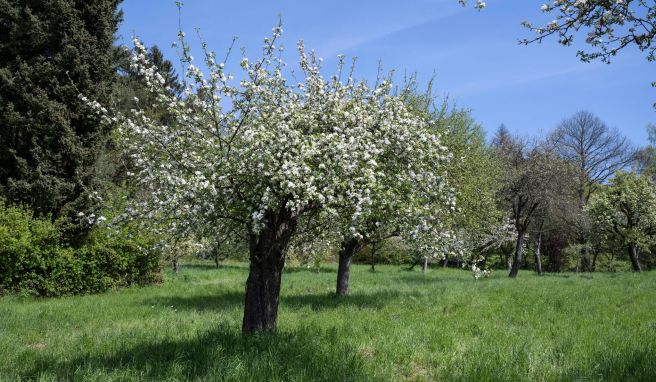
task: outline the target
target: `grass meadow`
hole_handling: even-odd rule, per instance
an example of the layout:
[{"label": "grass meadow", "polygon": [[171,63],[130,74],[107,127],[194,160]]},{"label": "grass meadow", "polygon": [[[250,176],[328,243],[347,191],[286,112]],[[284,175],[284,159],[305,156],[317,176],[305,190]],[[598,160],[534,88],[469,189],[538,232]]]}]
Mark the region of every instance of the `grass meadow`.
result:
[{"label": "grass meadow", "polygon": [[104,294],[48,299],[14,296],[0,297],[0,381],[32,380],[39,381],[83,380],[94,381],[416,381],[656,381],[656,277],[652,274],[554,274],[540,277],[522,270],[517,280],[508,279],[504,271],[496,271],[490,279],[474,281],[469,271],[432,269],[426,274],[393,266],[379,266],[374,274],[365,266],[355,265],[351,273],[351,296],[339,299],[334,294],[336,267],[323,267],[319,273],[304,269],[287,269],[284,274],[277,335],[243,337],[240,330],[247,267],[243,264],[229,264],[219,269],[198,262],[183,266],[179,274],[166,274],[165,282],[157,286],[114,290]]}]

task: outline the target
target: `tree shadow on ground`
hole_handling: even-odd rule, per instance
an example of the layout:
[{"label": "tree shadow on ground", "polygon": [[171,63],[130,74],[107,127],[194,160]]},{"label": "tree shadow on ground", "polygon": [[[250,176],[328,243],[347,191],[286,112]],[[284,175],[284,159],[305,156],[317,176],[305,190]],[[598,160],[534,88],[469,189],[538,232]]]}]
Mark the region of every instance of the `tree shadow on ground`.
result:
[{"label": "tree shadow on ground", "polygon": [[426,275],[419,273],[414,273],[409,272],[405,273],[401,273],[393,277],[397,280],[409,284],[419,284],[423,285],[428,284],[451,283],[460,283],[464,282],[471,283],[473,279],[472,277],[467,277],[463,272],[463,277],[459,278],[454,278],[450,275],[443,277],[431,277],[434,275]]},{"label": "tree shadow on ground", "polygon": [[[299,310],[308,307],[314,311],[328,310],[343,307],[351,307],[375,309],[381,309],[392,299],[400,297],[401,293],[393,290],[370,293],[354,293],[348,296],[338,296],[332,293],[309,295],[282,295],[280,307],[284,309]],[[225,311],[243,307],[245,296],[244,292],[230,291],[217,291],[217,293],[188,296],[165,296],[149,298],[141,302],[145,305],[168,306],[180,309],[199,311]]]},{"label": "tree shadow on ground", "polygon": [[349,344],[339,339],[335,329],[324,331],[318,328],[305,327],[295,331],[255,336],[243,336],[238,328],[224,326],[195,336],[172,339],[163,339],[140,343],[106,354],[95,354],[104,351],[102,342],[90,349],[85,349],[87,353],[72,359],[49,356],[42,357],[25,377],[30,378],[44,377],[59,380],[76,380],[97,379],[99,375],[115,380],[183,380],[276,381],[369,381],[380,380],[366,371],[366,363],[359,352]]},{"label": "tree shadow on ground", "polygon": [[637,381],[651,382],[656,381],[656,353],[654,348],[648,346],[641,348],[625,348],[615,352],[598,352],[592,359],[596,360],[593,365],[588,365],[582,368],[571,368],[565,371],[562,380],[586,380],[623,381]]},{"label": "tree shadow on ground", "polygon": [[300,295],[282,296],[281,306],[284,308],[301,309],[309,307],[314,311],[318,311],[334,309],[342,307],[355,307],[361,309],[365,308],[370,309],[381,309],[392,300],[406,294],[393,290],[384,290],[371,293],[354,292],[347,296],[339,296],[334,293],[319,294],[311,295]]},{"label": "tree shadow on ground", "polygon": [[141,303],[145,305],[164,306],[168,306],[179,309],[198,311],[214,311],[219,312],[231,310],[243,306],[245,297],[243,292],[229,291],[217,291],[216,293],[208,294],[185,296],[187,295],[179,295],[152,297],[144,300]]},{"label": "tree shadow on ground", "polygon": [[225,264],[221,263],[219,267],[217,268],[214,262],[205,264],[203,263],[185,263],[181,264],[181,270],[190,269],[201,271],[219,271],[227,269],[234,270],[248,270],[248,265]]},{"label": "tree shadow on ground", "polygon": [[293,266],[285,266],[283,273],[297,273],[301,272],[318,274],[323,273],[337,273],[337,269],[333,267],[322,266],[318,268],[318,272],[316,267]]}]

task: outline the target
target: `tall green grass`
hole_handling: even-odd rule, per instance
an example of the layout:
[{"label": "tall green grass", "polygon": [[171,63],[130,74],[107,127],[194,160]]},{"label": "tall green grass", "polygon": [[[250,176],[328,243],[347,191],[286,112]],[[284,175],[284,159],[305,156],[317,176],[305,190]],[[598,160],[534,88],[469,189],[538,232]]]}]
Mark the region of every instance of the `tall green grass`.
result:
[{"label": "tall green grass", "polygon": [[656,381],[656,277],[652,274],[562,274],[539,277],[523,270],[515,281],[507,279],[502,271],[490,278],[476,281],[465,271],[439,269],[423,274],[391,266],[380,266],[374,274],[365,266],[354,266],[351,277],[352,296],[344,298],[334,297],[335,269],[329,266],[318,273],[301,269],[289,269],[284,273],[277,335],[245,338],[240,333],[246,266],[233,263],[218,270],[201,264],[190,264],[177,275],[169,274],[161,286],[113,290],[106,294],[49,299],[0,297],[0,380],[27,380],[50,381],[68,380],[117,381],[157,380],[280,381],[483,381],[487,380],[546,381],[579,380]]}]

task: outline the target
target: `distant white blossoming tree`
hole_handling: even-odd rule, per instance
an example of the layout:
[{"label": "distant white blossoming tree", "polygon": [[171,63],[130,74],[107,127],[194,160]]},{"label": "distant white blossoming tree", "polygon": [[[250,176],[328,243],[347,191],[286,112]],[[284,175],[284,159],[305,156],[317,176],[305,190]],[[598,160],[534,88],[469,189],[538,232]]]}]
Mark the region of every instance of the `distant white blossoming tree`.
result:
[{"label": "distant white blossoming tree", "polygon": [[623,245],[627,249],[633,272],[640,272],[639,252],[640,248],[649,248],[656,240],[656,192],[645,177],[630,173],[620,172],[611,181],[609,187],[593,197],[587,207],[587,211],[590,215],[595,231],[601,235],[603,240],[612,241]]},{"label": "distant white blossoming tree", "polygon": [[[286,250],[295,236],[302,218],[319,213],[341,219],[348,213],[354,227],[375,208],[382,205],[393,211],[395,198],[407,194],[402,213],[405,231],[418,238],[433,230],[437,215],[434,200],[448,200],[439,169],[448,154],[439,137],[428,129],[426,121],[410,112],[402,100],[390,92],[392,84],[384,80],[371,87],[339,69],[334,76],[325,79],[320,73],[320,60],[298,43],[299,70],[290,82],[276,42],[283,31],[279,25],[265,41],[261,57],[254,62],[243,56],[240,65],[243,70],[237,83],[225,72],[226,59],[220,63],[204,43],[204,62],[202,70],[196,66],[182,31],[178,42],[185,68],[185,90],[179,97],[167,90],[164,80],[149,61],[145,47],[136,38],[133,66],[144,78],[156,101],[151,107],[166,109],[174,118],[174,123],[164,124],[150,118],[140,109],[127,116],[105,115],[119,125],[120,141],[137,169],[134,175],[144,191],[144,197],[132,205],[123,218],[149,220],[167,228],[169,237],[192,235],[215,235],[248,242],[250,266],[246,288],[243,333],[270,331],[276,328],[281,279]],[[99,114],[105,114],[100,106],[89,100]]]}]

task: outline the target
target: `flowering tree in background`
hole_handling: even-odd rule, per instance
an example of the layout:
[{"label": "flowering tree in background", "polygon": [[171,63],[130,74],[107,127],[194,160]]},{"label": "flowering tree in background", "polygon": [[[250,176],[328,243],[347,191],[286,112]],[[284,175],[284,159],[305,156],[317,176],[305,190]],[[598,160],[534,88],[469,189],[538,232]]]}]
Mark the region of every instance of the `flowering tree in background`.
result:
[{"label": "flowering tree in background", "polygon": [[591,218],[595,231],[603,235],[604,239],[617,242],[627,248],[633,271],[640,273],[641,269],[638,254],[640,248],[647,248],[654,243],[656,236],[656,193],[645,177],[639,176],[633,173],[618,173],[611,183],[608,189],[592,198],[587,208]]},{"label": "flowering tree in background", "polygon": [[[196,235],[228,236],[247,242],[250,255],[250,268],[247,282],[243,326],[244,333],[274,330],[276,326],[281,277],[286,251],[303,217],[318,213],[341,218],[347,210],[355,234],[360,221],[374,208],[406,192],[413,196],[402,206],[406,233],[418,239],[431,232],[436,218],[433,201],[445,191],[441,174],[426,169],[439,168],[448,155],[438,136],[429,130],[425,121],[411,113],[400,98],[391,94],[390,81],[381,81],[372,87],[349,76],[343,81],[341,64],[336,75],[326,80],[320,73],[320,60],[298,43],[299,65],[304,80],[290,84],[283,74],[285,65],[275,44],[283,31],[279,25],[264,42],[262,56],[257,62],[242,57],[243,78],[236,86],[225,70],[225,62],[217,62],[215,53],[205,49],[204,71],[197,67],[181,31],[179,44],[185,69],[184,92],[179,96],[167,89],[165,81],[149,61],[145,47],[136,38],[133,66],[145,79],[157,105],[166,109],[175,119],[175,123],[165,124],[150,118],[138,109],[128,117],[107,115],[107,119],[118,124],[122,144],[137,168],[134,175],[146,192],[143,200],[134,203],[123,217],[129,219],[145,218],[165,227],[169,237]],[[99,114],[106,114],[101,105],[86,100]]]},{"label": "flowering tree in background", "polygon": [[[366,245],[376,245],[392,237],[401,237],[413,250],[419,256],[426,259],[441,258],[451,249],[454,236],[448,223],[456,209],[455,205],[454,190],[449,186],[447,170],[452,154],[448,152],[446,146],[432,152],[425,150],[413,150],[414,159],[400,161],[396,157],[384,156],[379,164],[381,171],[390,175],[406,172],[411,176],[387,176],[379,185],[377,192],[373,194],[370,208],[361,212],[356,205],[345,206],[346,212],[339,215],[343,218],[336,221],[342,240],[339,246],[338,256],[339,260],[336,290],[337,295],[348,295],[350,267],[353,256]],[[414,108],[409,95],[412,82],[400,92],[399,98],[403,100],[408,110],[419,119],[429,121],[434,116],[420,112]],[[422,133],[443,139],[441,130],[436,129],[433,121],[421,131],[414,131],[415,136],[410,138],[420,143]],[[372,248],[372,266],[375,253]],[[358,219],[352,220],[355,215]]]}]

